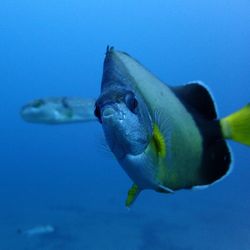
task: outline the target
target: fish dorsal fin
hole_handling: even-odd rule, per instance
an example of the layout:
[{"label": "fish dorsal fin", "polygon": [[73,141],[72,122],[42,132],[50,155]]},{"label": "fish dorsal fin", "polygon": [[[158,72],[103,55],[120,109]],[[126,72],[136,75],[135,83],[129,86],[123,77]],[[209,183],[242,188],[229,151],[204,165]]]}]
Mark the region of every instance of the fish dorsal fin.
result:
[{"label": "fish dorsal fin", "polygon": [[204,87],[201,83],[195,82],[193,82],[186,85],[181,86],[173,87],[172,88],[173,91],[180,100],[191,113],[197,112],[200,115],[206,119],[211,120],[213,120],[217,118],[216,110],[215,107],[214,102],[209,92],[206,87]]}]

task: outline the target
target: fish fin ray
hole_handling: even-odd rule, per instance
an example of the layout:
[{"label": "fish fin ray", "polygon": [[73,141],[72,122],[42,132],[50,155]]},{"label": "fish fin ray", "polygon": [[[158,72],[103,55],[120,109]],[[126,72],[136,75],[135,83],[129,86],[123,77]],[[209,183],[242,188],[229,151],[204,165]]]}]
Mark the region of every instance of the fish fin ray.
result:
[{"label": "fish fin ray", "polygon": [[163,146],[162,151],[165,151],[165,153],[161,155],[167,156],[169,159],[171,156],[171,143],[172,133],[172,129],[170,125],[172,124],[169,120],[170,118],[165,116],[162,110],[160,109],[158,109],[154,111],[154,119],[153,117],[154,131],[152,132],[156,133],[155,135],[157,140],[159,140],[159,144]]}]

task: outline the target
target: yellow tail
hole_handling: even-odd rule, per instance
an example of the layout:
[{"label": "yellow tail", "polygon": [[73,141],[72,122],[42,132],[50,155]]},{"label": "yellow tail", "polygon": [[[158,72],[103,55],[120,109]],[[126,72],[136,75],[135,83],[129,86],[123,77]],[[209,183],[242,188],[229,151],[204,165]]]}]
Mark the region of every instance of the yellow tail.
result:
[{"label": "yellow tail", "polygon": [[222,130],[223,135],[225,139],[231,139],[235,141],[239,142],[248,146],[250,146],[250,103],[238,111],[220,120],[220,122]]}]

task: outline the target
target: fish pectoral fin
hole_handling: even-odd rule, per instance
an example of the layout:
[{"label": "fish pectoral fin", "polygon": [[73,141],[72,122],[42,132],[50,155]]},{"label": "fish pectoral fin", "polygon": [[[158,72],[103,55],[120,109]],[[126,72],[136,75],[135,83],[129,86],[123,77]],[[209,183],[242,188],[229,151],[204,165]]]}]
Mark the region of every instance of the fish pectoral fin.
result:
[{"label": "fish pectoral fin", "polygon": [[138,196],[141,191],[141,189],[135,184],[134,183],[130,189],[129,188],[128,195],[126,201],[126,207],[130,207],[134,202]]},{"label": "fish pectoral fin", "polygon": [[174,190],[171,189],[167,187],[162,185],[158,185],[158,189],[156,190],[157,192],[166,193],[174,193]]},{"label": "fish pectoral fin", "polygon": [[237,142],[250,146],[250,103],[246,105],[246,106],[232,114],[220,120],[220,123],[222,130],[223,135],[225,139],[231,139]]}]

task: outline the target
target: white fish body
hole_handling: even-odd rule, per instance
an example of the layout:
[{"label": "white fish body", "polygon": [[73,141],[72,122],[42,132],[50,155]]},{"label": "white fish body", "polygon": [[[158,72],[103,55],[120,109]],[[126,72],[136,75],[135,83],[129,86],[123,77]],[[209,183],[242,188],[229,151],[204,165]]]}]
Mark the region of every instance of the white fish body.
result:
[{"label": "white fish body", "polygon": [[39,225],[41,226],[36,226],[32,228],[28,229],[21,231],[23,230],[19,230],[18,232],[29,237],[37,236],[41,235],[50,234],[55,232],[55,228],[51,225]]},{"label": "white fish body", "polygon": [[34,123],[53,124],[62,124],[69,123],[84,122],[96,120],[93,112],[94,112],[95,99],[87,99],[76,97],[49,97],[45,98],[36,99],[24,105],[21,109],[20,114],[23,119],[28,122]]}]

